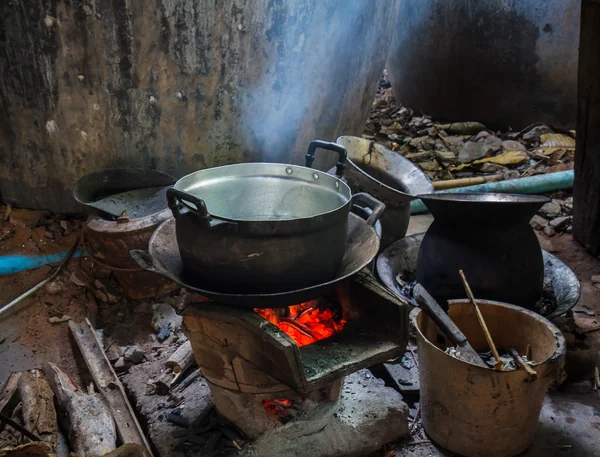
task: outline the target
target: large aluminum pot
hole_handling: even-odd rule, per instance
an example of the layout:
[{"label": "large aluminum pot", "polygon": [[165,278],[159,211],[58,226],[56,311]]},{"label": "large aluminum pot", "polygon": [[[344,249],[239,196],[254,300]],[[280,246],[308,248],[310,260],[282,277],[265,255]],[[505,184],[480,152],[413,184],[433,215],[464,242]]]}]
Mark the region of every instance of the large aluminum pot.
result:
[{"label": "large aluminum pot", "polygon": [[[176,235],[188,282],[199,286],[208,285],[214,290],[243,293],[274,293],[306,287],[333,279],[339,268],[345,251],[348,217],[353,201],[372,199],[365,194],[351,195],[350,189],[341,179],[346,158],[346,149],[339,144],[316,141],[311,143],[307,156],[307,167],[269,163],[244,163],[202,170],[183,177],[167,193],[169,204],[176,220]],[[318,147],[338,152],[337,177],[310,168],[314,159],[314,152]],[[373,217],[379,217],[385,205],[380,204],[373,207]]]}]

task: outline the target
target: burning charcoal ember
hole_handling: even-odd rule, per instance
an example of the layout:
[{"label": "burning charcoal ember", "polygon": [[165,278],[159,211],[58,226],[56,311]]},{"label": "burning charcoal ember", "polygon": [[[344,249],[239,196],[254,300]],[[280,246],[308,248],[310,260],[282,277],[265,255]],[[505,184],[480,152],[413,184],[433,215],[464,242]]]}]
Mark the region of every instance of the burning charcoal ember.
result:
[{"label": "burning charcoal ember", "polygon": [[263,400],[263,406],[267,415],[271,417],[276,417],[280,422],[284,423],[288,422],[301,412],[300,399],[276,399],[272,400]]},{"label": "burning charcoal ember", "polygon": [[[298,346],[304,346],[329,337],[343,329],[346,321],[338,317],[333,308],[320,306],[315,301],[311,301],[281,309],[258,308],[254,310],[262,317],[279,328],[294,340]],[[281,313],[285,313],[287,317],[283,317]]]}]

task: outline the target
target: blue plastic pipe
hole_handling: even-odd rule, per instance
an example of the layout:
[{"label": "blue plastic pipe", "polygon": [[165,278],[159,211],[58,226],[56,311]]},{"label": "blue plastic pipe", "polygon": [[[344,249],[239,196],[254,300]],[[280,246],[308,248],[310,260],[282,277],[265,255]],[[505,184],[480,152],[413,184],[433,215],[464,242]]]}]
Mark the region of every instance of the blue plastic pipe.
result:
[{"label": "blue plastic pipe", "polygon": [[[465,187],[441,190],[435,193],[503,193],[526,194],[536,194],[560,190],[568,189],[573,186],[574,174],[573,170],[537,175],[529,177],[487,183]],[[411,203],[411,214],[417,214],[429,212],[421,200],[413,200]]]},{"label": "blue plastic pipe", "polygon": [[[0,275],[5,275],[17,273],[21,271],[38,268],[48,264],[61,262],[68,255],[68,251],[62,251],[56,253],[44,255],[12,255],[0,256]],[[80,250],[76,250],[73,255],[73,257],[81,257],[87,255],[85,251]]]}]

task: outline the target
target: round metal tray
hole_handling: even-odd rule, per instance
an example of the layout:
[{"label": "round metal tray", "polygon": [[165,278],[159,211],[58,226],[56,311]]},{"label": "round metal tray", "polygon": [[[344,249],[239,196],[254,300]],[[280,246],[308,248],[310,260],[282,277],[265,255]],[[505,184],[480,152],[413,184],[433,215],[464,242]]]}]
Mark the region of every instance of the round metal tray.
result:
[{"label": "round metal tray", "polygon": [[161,275],[181,285],[185,288],[222,303],[236,306],[254,308],[266,308],[285,307],[301,303],[316,298],[358,272],[369,264],[378,253],[380,242],[375,230],[362,218],[350,212],[348,222],[348,235],[345,254],[343,258],[342,265],[335,278],[329,281],[302,289],[269,294],[235,294],[212,290],[209,285],[192,284],[185,275],[176,238],[175,225],[175,220],[172,218],[164,222],[157,228],[149,242],[149,252],[137,250],[131,251],[132,258],[143,268]]},{"label": "round metal tray", "polygon": [[[396,279],[397,275],[404,271],[411,273],[416,273],[418,252],[424,234],[417,234],[400,239],[390,246],[378,256],[376,264],[377,273],[381,281],[394,293],[404,300],[411,300],[402,291]],[[543,315],[550,320],[563,315],[577,304],[581,292],[579,282],[574,272],[564,263],[556,257],[546,251],[542,251],[544,264],[544,275],[551,279],[556,299],[556,305],[550,313]]]}]

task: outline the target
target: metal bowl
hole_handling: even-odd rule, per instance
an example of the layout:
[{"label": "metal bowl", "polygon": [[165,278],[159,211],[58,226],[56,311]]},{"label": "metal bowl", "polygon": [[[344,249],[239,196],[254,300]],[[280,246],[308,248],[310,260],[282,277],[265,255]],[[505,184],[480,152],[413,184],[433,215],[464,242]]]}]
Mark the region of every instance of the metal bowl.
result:
[{"label": "metal bowl", "polygon": [[[406,295],[396,280],[397,275],[403,272],[416,274],[418,253],[424,234],[416,234],[397,241],[379,255],[376,262],[376,270],[380,279],[391,291],[404,300],[412,301],[412,297]],[[544,277],[551,279],[556,299],[556,306],[547,314],[543,314],[547,319],[551,320],[563,315],[577,304],[581,291],[579,282],[574,272],[563,262],[548,252],[542,250],[544,266]]]}]

